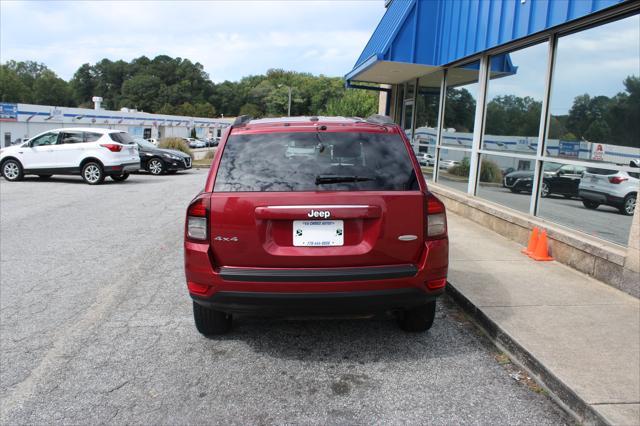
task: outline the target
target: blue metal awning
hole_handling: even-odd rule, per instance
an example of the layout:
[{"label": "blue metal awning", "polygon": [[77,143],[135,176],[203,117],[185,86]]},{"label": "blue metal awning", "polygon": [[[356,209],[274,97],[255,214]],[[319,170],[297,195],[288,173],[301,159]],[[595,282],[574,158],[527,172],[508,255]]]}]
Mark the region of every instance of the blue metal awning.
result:
[{"label": "blue metal awning", "polygon": [[[500,45],[534,34],[624,2],[624,0],[522,0],[518,1],[488,0],[393,0],[352,69],[345,77],[349,81],[356,81],[395,84],[437,70],[448,64]],[[496,75],[512,73],[516,70],[506,54],[501,69],[491,69]]]}]

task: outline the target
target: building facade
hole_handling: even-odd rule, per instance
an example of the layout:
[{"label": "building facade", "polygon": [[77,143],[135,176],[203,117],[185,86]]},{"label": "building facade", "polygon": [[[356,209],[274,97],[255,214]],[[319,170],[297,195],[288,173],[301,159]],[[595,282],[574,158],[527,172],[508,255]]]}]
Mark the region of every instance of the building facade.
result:
[{"label": "building facade", "polygon": [[5,147],[32,137],[42,132],[56,128],[71,127],[96,127],[122,130],[140,138],[189,137],[192,129],[196,130],[196,135],[200,138],[220,137],[223,129],[232,123],[233,119],[216,119],[155,114],[128,110],[118,111],[25,104],[0,103],[0,146]]},{"label": "building facade", "polygon": [[[538,217],[577,231],[623,246],[629,245],[633,216],[623,215],[616,208],[602,205],[594,209],[586,206],[577,193],[592,182],[582,179],[585,171],[611,177],[602,190],[615,192],[617,197],[623,185],[637,198],[640,156],[640,2],[615,0],[393,0],[387,3],[387,11],[351,71],[346,76],[348,86],[380,90],[382,112],[390,115],[404,128],[416,152],[428,154],[434,159],[424,169],[429,180],[472,197],[482,199],[530,217]],[[523,186],[510,187],[516,177]]]}]

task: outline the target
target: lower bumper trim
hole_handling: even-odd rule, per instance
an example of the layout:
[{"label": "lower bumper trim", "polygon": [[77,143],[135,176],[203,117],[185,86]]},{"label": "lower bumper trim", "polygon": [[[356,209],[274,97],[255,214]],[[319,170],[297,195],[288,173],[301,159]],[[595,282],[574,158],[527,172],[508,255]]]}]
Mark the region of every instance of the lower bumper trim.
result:
[{"label": "lower bumper trim", "polygon": [[418,270],[414,265],[406,264],[408,265],[399,265],[376,267],[362,267],[340,268],[329,269],[325,268],[317,269],[254,269],[230,267],[224,267],[220,268],[220,275],[224,280],[233,281],[256,282],[330,282],[406,278],[415,276]]},{"label": "lower bumper trim", "polygon": [[318,293],[273,293],[251,292],[235,292],[221,291],[216,293],[210,298],[201,298],[192,294],[193,300],[197,303],[226,313],[254,313],[272,315],[324,315],[347,314],[370,314],[395,310],[406,309],[422,305],[433,300],[444,291],[428,292],[415,288],[396,289],[369,291]]}]

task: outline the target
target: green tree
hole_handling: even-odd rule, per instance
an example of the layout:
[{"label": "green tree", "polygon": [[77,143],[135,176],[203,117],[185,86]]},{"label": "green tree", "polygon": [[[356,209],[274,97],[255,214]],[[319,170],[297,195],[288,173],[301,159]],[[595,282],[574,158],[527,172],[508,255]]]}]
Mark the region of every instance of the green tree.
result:
[{"label": "green tree", "polygon": [[0,65],[0,100],[3,102],[22,103],[31,102],[31,89],[21,80],[16,71],[5,65]]},{"label": "green tree", "polygon": [[377,93],[373,93],[369,91],[363,90],[352,89],[344,92],[343,96],[339,98],[330,100],[326,108],[325,113],[328,115],[351,117],[367,117],[377,112],[378,106],[378,100]]},{"label": "green tree", "polygon": [[251,103],[247,103],[240,108],[239,115],[248,115],[255,118],[260,118],[263,116],[263,112],[261,111],[257,105]]}]

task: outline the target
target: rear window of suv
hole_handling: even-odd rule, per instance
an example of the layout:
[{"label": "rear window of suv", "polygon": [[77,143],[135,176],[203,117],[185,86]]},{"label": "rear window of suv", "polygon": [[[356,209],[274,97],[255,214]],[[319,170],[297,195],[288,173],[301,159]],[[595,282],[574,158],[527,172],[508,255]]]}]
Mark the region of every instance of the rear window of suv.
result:
[{"label": "rear window of suv", "polygon": [[375,190],[394,191],[415,190],[419,188],[411,160],[401,137],[396,134],[345,132],[340,133],[328,132],[283,132],[258,134],[232,135],[225,146],[218,170],[214,188],[214,192],[263,192],[286,191],[370,191]]},{"label": "rear window of suv", "polygon": [[119,143],[124,144],[132,144],[136,143],[132,136],[125,132],[119,132],[117,133],[110,133],[109,135],[112,140]]}]

